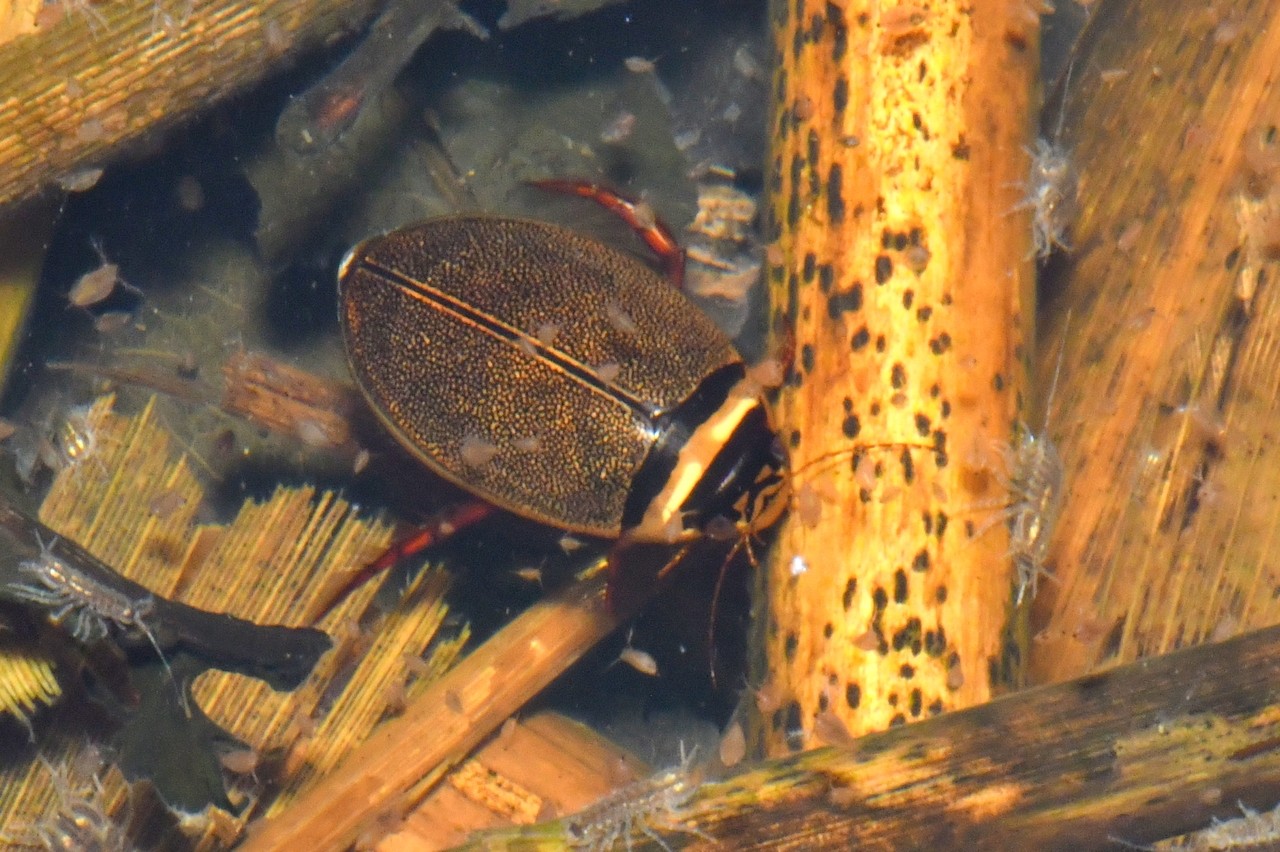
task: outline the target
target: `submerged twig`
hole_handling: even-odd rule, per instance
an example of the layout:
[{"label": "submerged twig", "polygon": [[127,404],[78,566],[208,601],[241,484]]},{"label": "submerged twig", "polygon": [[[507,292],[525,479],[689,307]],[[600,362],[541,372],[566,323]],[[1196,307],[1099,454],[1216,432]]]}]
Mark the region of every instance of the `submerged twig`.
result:
[{"label": "submerged twig", "polygon": [[[224,614],[212,613],[160,597],[137,583],[123,577],[75,543],[57,534],[15,507],[0,492],[0,538],[7,552],[31,561],[50,556],[104,593],[124,601],[150,601],[146,621],[149,640],[157,650],[181,646],[213,667],[263,679],[277,689],[291,689],[299,685],[331,643],[325,633],[315,629],[260,625]],[[10,560],[0,565],[0,595],[21,601],[30,599],[13,590],[27,584],[17,561]]]}]

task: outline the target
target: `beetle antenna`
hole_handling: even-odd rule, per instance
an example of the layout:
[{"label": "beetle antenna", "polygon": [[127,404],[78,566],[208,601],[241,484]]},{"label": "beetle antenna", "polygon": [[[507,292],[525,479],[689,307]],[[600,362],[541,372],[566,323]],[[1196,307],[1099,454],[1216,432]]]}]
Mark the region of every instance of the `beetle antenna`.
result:
[{"label": "beetle antenna", "polygon": [[713,689],[718,688],[716,649],[715,639],[719,605],[729,565],[740,550],[744,551],[753,570],[758,573],[761,568],[752,546],[750,533],[746,533],[736,541],[722,562],[713,592],[709,615],[707,638],[711,685]]}]

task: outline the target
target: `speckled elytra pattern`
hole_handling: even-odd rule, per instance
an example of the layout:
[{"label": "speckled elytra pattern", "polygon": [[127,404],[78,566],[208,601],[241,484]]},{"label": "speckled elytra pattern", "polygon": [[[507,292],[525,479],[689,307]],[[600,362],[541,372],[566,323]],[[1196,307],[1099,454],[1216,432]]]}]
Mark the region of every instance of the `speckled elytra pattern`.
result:
[{"label": "speckled elytra pattern", "polygon": [[437,472],[498,506],[554,526],[601,536],[618,536],[628,488],[653,439],[652,416],[685,400],[710,371],[740,359],[728,339],[672,285],[634,258],[559,227],[537,222],[481,217],[448,217],[405,228],[357,247],[345,265],[340,282],[340,318],[354,376],[374,408],[401,444]]}]

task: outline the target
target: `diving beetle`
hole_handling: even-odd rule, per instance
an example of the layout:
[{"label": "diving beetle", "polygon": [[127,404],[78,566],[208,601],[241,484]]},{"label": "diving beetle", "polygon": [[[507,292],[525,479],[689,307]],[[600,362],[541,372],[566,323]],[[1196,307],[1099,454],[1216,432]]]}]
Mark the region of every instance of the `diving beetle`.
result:
[{"label": "diving beetle", "polygon": [[[637,214],[634,202],[591,184],[550,180],[537,185],[590,198],[622,216],[662,256],[668,281],[639,259],[555,224],[493,216],[455,215],[432,219],[359,243],[341,261],[338,286],[341,331],[353,376],[374,412],[402,447],[433,471],[493,506],[569,532],[625,543],[678,543],[728,528],[746,536],[771,524],[783,510],[785,456],[761,388],[730,341],[678,288],[684,256],[668,230]],[[464,522],[484,517],[488,510],[463,510]]]}]

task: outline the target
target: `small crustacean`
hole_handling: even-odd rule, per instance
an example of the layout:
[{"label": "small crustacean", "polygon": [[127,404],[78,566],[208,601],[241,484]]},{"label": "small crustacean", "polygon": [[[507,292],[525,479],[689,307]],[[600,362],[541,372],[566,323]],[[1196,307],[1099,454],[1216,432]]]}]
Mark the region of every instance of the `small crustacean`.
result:
[{"label": "small crustacean", "polygon": [[1075,213],[1078,177],[1067,150],[1061,143],[1062,127],[1065,114],[1065,96],[1070,84],[1071,70],[1069,66],[1063,89],[1063,105],[1052,139],[1038,138],[1034,150],[1026,149],[1031,161],[1028,180],[1023,186],[1027,192],[1021,202],[1012,209],[1016,211],[1032,210],[1032,228],[1033,256],[1041,260],[1047,259],[1056,247],[1066,251],[1072,249],[1066,237]]},{"label": "small crustacean", "polygon": [[135,848],[124,825],[110,816],[107,794],[97,774],[91,774],[86,783],[80,773],[72,768],[75,759],[64,766],[56,766],[41,754],[38,759],[49,774],[54,794],[53,806],[50,812],[15,835],[0,835],[7,848],[31,848],[47,850],[90,850],[96,852],[126,852]]},{"label": "small crustacean", "polygon": [[697,749],[685,757],[683,747],[680,765],[619,789],[565,820],[567,844],[570,848],[603,852],[614,848],[621,841],[627,850],[632,849],[634,831],[639,831],[670,852],[671,848],[657,832],[662,831],[681,832],[714,842],[714,838],[687,821],[684,810],[697,788],[699,779],[689,770]]},{"label": "small crustacean", "polygon": [[1010,529],[1009,548],[1014,564],[1018,583],[1015,604],[1019,606],[1028,595],[1034,600],[1040,576],[1053,577],[1046,567],[1056,522],[1061,512],[1065,478],[1062,460],[1056,444],[1048,437],[1049,421],[1062,364],[1063,350],[1060,349],[1045,407],[1044,421],[1040,433],[1036,434],[1024,423],[1019,423],[1017,444],[1002,449],[1004,467],[1003,482],[1010,499],[996,519],[1007,521]]},{"label": "small crustacean", "polygon": [[123,631],[134,630],[144,635],[155,650],[177,692],[180,705],[189,712],[185,697],[148,621],[154,614],[155,598],[151,595],[134,598],[87,575],[53,553],[57,538],[47,544],[36,535],[41,551],[36,558],[22,561],[18,567],[20,573],[31,582],[8,583],[8,592],[15,598],[48,607],[51,619],[59,625],[66,624],[72,636],[82,643],[90,644],[106,637],[112,625]]},{"label": "small crustacean", "polygon": [[1037,436],[1023,424],[1018,444],[1008,450],[1007,464],[1010,471],[1008,489],[1012,499],[1004,513],[1010,524],[1010,552],[1014,562],[1018,584],[1015,603],[1020,605],[1027,596],[1034,598],[1040,576],[1052,577],[1047,568],[1048,553],[1057,519],[1061,511],[1064,473],[1062,461],[1056,446],[1043,431]]},{"label": "small crustacean", "polygon": [[1034,151],[1027,151],[1032,159],[1026,197],[1015,209],[1032,209],[1032,235],[1034,257],[1046,259],[1056,247],[1068,252],[1071,248],[1066,235],[1074,213],[1077,185],[1077,176],[1068,154],[1058,143],[1039,138]]},{"label": "small crustacean", "polygon": [[1049,422],[1064,352],[1060,349],[1045,407],[1044,421],[1039,433],[1033,432],[1025,422],[1019,422],[1015,442],[998,448],[1002,463],[992,471],[1005,496],[994,502],[985,502],[973,508],[989,508],[997,510],[969,535],[974,540],[999,523],[1007,523],[1009,528],[1009,556],[1013,561],[1017,579],[1015,605],[1021,605],[1026,598],[1034,599],[1041,576],[1053,579],[1047,566],[1054,530],[1063,504],[1065,475],[1062,459],[1055,443],[1048,436]]}]

